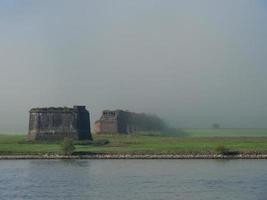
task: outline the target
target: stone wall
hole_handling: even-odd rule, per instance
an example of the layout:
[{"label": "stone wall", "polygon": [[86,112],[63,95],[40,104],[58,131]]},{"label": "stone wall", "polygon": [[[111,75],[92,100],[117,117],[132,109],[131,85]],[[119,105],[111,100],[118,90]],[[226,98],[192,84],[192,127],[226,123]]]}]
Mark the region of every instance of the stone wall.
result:
[{"label": "stone wall", "polygon": [[152,115],[141,113],[135,113],[127,111],[119,110],[113,110],[115,111],[108,110],[104,110],[100,119],[99,120],[95,122],[95,132],[98,133],[131,133],[143,131],[158,131],[162,130],[166,127],[164,123],[161,119],[154,115]]},{"label": "stone wall", "polygon": [[29,140],[60,140],[66,137],[71,138],[77,140],[82,140],[91,139],[90,124],[89,112],[86,110],[85,106],[75,106],[72,108],[63,107],[55,108],[34,108],[30,110],[29,129],[28,136]]},{"label": "stone wall", "polygon": [[117,133],[118,131],[118,120],[117,122],[118,116],[118,112],[114,111],[110,111],[106,110],[104,111],[103,112],[101,118],[95,122],[94,127],[94,131],[97,133],[103,132],[104,133]]}]

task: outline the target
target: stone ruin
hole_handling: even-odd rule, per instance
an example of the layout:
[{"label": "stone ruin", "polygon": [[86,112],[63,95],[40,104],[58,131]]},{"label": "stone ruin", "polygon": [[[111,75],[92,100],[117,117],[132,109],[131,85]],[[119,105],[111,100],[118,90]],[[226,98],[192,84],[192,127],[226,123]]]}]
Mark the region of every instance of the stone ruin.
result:
[{"label": "stone ruin", "polygon": [[65,137],[70,138],[76,140],[91,140],[90,121],[89,112],[87,111],[85,106],[75,106],[72,108],[65,107],[61,107],[53,108],[55,107],[45,108],[32,108],[30,111],[28,139],[33,141],[36,140],[61,140],[65,138]]},{"label": "stone ruin", "polygon": [[158,117],[156,115],[152,115],[143,113],[135,113],[127,111],[119,110],[104,110],[100,119],[96,121],[94,125],[94,129],[95,133],[125,133],[125,134],[137,132],[148,131],[160,131],[165,129],[166,127],[165,123]]}]

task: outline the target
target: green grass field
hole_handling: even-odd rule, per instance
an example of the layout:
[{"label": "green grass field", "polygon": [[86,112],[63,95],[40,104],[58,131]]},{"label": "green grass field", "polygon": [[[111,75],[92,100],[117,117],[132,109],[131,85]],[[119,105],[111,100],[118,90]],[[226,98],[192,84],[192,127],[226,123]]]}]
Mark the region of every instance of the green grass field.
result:
[{"label": "green grass field", "polygon": [[[178,131],[177,134],[151,133],[145,133],[130,135],[120,135],[116,134],[112,135],[93,135],[94,140],[107,139],[111,142],[105,146],[85,145],[75,145],[76,149],[76,152],[83,153],[111,153],[118,154],[122,153],[137,154],[213,154],[218,146],[223,145],[233,151],[237,151],[243,153],[261,153],[259,154],[267,153],[267,130],[250,129],[246,130],[229,130],[225,129],[215,130],[204,130],[192,129],[190,130]],[[25,143],[26,139],[26,134],[14,135],[8,135],[0,134],[0,154],[4,155],[19,154],[35,154],[60,153],[60,143]]]},{"label": "green grass field", "polygon": [[187,129],[183,130],[186,136],[199,137],[267,137],[267,129]]}]

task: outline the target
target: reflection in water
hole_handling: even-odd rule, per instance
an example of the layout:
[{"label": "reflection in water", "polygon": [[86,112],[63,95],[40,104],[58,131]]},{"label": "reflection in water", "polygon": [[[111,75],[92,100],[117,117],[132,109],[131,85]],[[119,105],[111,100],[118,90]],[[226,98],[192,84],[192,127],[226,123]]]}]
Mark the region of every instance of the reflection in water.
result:
[{"label": "reflection in water", "polygon": [[212,199],[267,199],[266,185],[267,183],[267,175],[266,160],[161,160],[12,160],[0,160],[0,199],[24,199],[31,200],[56,199],[60,200],[67,199],[107,199],[111,200],[124,199],[188,199],[192,200],[197,199],[203,199],[207,200]]}]

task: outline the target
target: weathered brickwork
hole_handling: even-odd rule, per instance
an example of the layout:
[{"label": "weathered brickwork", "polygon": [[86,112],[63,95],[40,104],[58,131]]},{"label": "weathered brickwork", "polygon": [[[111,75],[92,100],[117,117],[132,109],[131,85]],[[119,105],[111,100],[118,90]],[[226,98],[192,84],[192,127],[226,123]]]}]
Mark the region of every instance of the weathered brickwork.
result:
[{"label": "weathered brickwork", "polygon": [[60,140],[66,137],[71,138],[77,140],[86,140],[91,139],[90,124],[90,120],[89,113],[84,106],[75,106],[72,108],[62,107],[56,108],[50,107],[52,108],[34,108],[30,110],[29,128],[28,137],[29,140]]},{"label": "weathered brickwork", "polygon": [[131,133],[143,131],[159,131],[164,129],[165,125],[163,121],[155,115],[151,115],[142,113],[136,113],[120,110],[104,110],[100,119],[97,121],[95,123],[94,129],[95,133]]}]

